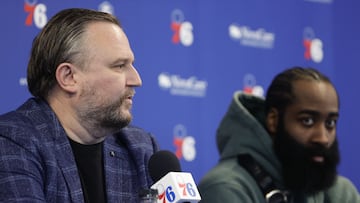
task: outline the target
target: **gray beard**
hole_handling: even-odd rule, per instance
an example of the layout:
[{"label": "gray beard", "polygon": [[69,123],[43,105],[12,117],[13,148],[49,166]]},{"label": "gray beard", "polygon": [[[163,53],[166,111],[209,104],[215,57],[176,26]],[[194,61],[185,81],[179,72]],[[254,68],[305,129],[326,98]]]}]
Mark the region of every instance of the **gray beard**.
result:
[{"label": "gray beard", "polygon": [[131,116],[127,117],[123,115],[121,115],[120,108],[123,104],[124,99],[126,98],[121,98],[116,102],[110,105],[92,108],[86,110],[86,112],[81,113],[81,117],[83,121],[90,128],[95,132],[100,131],[105,131],[108,133],[112,133],[117,132],[121,129],[125,127],[131,122],[132,118]]}]

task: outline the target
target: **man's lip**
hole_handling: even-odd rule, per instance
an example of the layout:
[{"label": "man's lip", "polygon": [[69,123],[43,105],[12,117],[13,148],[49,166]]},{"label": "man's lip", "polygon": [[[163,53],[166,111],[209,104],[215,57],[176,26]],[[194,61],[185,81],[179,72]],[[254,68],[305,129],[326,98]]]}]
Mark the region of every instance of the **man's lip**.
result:
[{"label": "man's lip", "polygon": [[319,163],[323,163],[324,161],[324,157],[319,155],[315,156],[313,156],[312,159],[313,161]]},{"label": "man's lip", "polygon": [[127,103],[131,105],[132,105],[133,102],[132,97],[127,97],[126,100]]}]

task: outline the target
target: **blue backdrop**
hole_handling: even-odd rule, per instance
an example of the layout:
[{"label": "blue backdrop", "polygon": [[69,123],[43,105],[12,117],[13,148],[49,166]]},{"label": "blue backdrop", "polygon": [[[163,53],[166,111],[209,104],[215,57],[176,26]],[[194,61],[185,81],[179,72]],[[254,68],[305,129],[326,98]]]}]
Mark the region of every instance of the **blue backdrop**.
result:
[{"label": "blue backdrop", "polygon": [[0,17],[1,27],[0,38],[1,42],[0,53],[2,65],[0,79],[0,114],[16,108],[30,96],[26,85],[26,68],[32,40],[50,18],[61,9],[72,7],[84,7],[113,13],[121,20],[136,57],[135,65],[143,78],[143,87],[137,89],[133,110],[134,118],[133,123],[154,134],[162,148],[173,151],[180,158],[183,171],[190,171],[194,176],[196,182],[217,163],[218,157],[215,141],[216,129],[229,104],[234,90],[242,90],[259,95],[263,95],[274,75],[285,68],[296,65],[316,67],[329,76],[333,80],[339,91],[341,99],[341,117],[338,129],[338,135],[342,157],[339,172],[348,177],[360,188],[359,161],[359,126],[355,123],[360,112],[359,81],[359,66],[360,28],[356,19],[360,19],[360,2],[355,0],[351,1],[319,0],[273,0],[228,0],[224,1],[216,0],[113,0],[109,1],[95,0],[91,1],[83,0],[4,0]]}]

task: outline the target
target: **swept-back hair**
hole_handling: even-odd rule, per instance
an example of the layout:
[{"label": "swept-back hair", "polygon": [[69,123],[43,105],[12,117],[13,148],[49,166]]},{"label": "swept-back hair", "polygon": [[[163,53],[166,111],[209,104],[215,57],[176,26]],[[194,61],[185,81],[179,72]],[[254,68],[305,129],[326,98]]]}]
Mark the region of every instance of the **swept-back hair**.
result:
[{"label": "swept-back hair", "polygon": [[287,69],[280,73],[274,78],[269,87],[266,94],[266,102],[265,100],[266,108],[266,114],[271,108],[275,108],[282,113],[286,107],[294,102],[295,96],[293,92],[293,84],[295,81],[304,80],[312,81],[325,82],[333,85],[329,78],[323,74],[319,71],[311,67],[306,68],[297,66]]},{"label": "swept-back hair", "polygon": [[94,22],[108,22],[113,23],[121,27],[120,22],[113,15],[106,13],[93,10],[77,8],[72,8],[63,10],[53,16],[39,34],[35,37],[33,42],[27,69],[27,76],[28,88],[31,94],[36,97],[40,97],[46,99],[50,91],[56,83],[55,71],[58,65],[64,62],[75,63],[81,63],[81,48],[85,42],[82,37],[88,24]]}]

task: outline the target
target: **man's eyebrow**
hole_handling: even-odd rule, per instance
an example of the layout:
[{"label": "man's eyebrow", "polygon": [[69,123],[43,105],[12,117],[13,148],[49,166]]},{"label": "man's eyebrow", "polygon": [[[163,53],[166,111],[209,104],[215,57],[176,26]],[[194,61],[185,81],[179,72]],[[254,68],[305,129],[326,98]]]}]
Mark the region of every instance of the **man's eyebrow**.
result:
[{"label": "man's eyebrow", "polygon": [[123,58],[120,57],[116,59],[111,63],[113,64],[122,63],[123,62],[128,63],[129,62],[134,63],[135,59],[131,60],[129,59],[131,58],[121,57]]},{"label": "man's eyebrow", "polygon": [[[301,111],[297,113],[299,114],[309,114],[315,116],[319,116],[321,113],[319,111],[304,109],[306,110],[301,110]],[[328,113],[328,116],[333,117],[339,117],[339,112],[332,112]]]},{"label": "man's eyebrow", "polygon": [[316,115],[320,115],[320,112],[314,110],[310,110],[304,109],[306,110],[302,110],[297,113],[300,114],[305,114]]},{"label": "man's eyebrow", "polygon": [[329,113],[329,116],[332,117],[339,117],[339,112],[333,112]]},{"label": "man's eyebrow", "polygon": [[114,60],[113,61],[112,63],[114,64],[122,62],[125,62],[129,60],[126,58],[118,58]]}]

